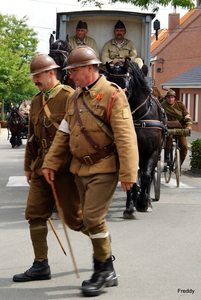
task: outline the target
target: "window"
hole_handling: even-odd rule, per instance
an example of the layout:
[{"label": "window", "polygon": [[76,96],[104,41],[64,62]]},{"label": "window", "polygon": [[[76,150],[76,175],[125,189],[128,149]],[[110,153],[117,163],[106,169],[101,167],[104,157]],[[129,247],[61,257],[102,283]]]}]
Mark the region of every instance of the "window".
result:
[{"label": "window", "polygon": [[186,104],[186,94],[184,93],[182,93],[182,101],[185,106]]},{"label": "window", "polygon": [[198,94],[194,94],[193,108],[193,112],[192,121],[196,123],[198,122],[198,110],[199,96]]},{"label": "window", "polygon": [[182,93],[182,101],[183,103],[186,107],[189,112],[190,112],[190,94],[184,93]]}]

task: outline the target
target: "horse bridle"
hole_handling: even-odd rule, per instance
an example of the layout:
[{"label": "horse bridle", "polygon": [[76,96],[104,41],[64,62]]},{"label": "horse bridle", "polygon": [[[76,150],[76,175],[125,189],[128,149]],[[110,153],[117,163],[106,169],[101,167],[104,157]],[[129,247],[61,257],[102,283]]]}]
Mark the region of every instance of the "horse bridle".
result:
[{"label": "horse bridle", "polygon": [[[68,63],[68,59],[69,51],[63,50],[60,49],[61,43],[60,41],[58,44],[58,45],[57,49],[50,49],[50,54],[51,52],[54,53],[61,53],[63,55],[64,59],[63,65],[62,68],[63,69],[66,67],[67,67]],[[65,74],[63,78],[63,82],[65,82],[67,78],[68,72],[67,70],[64,70],[65,72]]]},{"label": "horse bridle", "polygon": [[16,125],[22,122],[23,124],[24,119],[22,115],[15,109],[11,109],[10,116],[10,118],[13,123],[14,124]]},{"label": "horse bridle", "polygon": [[118,78],[126,79],[125,80],[125,88],[123,90],[126,92],[128,100],[130,95],[129,89],[131,86],[131,77],[129,73],[128,72],[125,74],[116,74],[108,73],[109,75],[109,77]]},{"label": "horse bridle", "polygon": [[[126,74],[113,74],[109,73],[109,76],[115,78],[125,78],[125,84],[126,82],[125,87],[126,85],[125,89],[122,89],[127,93],[127,97],[129,100],[129,94],[130,96],[129,89],[131,85],[131,77],[128,71]],[[133,114],[131,115],[135,114],[135,112],[139,109],[144,105],[145,105],[149,98],[149,97],[148,95],[144,102],[139,105],[136,109],[131,112]],[[148,114],[150,110],[150,105],[149,108],[145,115],[141,117],[138,121],[143,118]]]}]

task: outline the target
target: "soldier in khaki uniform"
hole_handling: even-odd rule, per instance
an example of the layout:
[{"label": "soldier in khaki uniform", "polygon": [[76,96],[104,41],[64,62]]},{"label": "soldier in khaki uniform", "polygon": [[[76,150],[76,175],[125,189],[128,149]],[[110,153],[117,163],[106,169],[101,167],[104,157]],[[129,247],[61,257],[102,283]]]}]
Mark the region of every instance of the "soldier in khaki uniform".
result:
[{"label": "soldier in khaki uniform", "polygon": [[[29,133],[28,140],[34,133],[37,139],[38,149],[38,157],[34,160],[28,145],[26,147],[24,167],[27,181],[30,185],[25,216],[30,225],[30,233],[35,257],[33,265],[28,271],[14,276],[13,280],[17,282],[22,282],[36,280],[43,280],[51,278],[50,268],[48,264],[48,259],[47,255],[48,251],[47,240],[47,219],[51,216],[54,204],[54,200],[50,185],[46,181],[42,174],[41,169],[45,156],[48,152],[59,125],[65,114],[65,108],[70,92],[75,91],[68,86],[61,85],[56,76],[56,68],[59,68],[51,57],[45,54],[37,54],[34,58],[30,66],[31,75],[33,76],[33,81],[40,91],[33,99],[31,103],[29,126]],[[57,188],[61,206],[63,209],[66,223],[70,228],[78,231],[84,228],[78,191],[74,181],[74,176],[69,170],[70,161],[71,157],[70,153],[63,157],[63,163],[57,173],[55,180],[55,185]],[[67,187],[67,192],[63,189]]]},{"label": "soldier in khaki uniform", "polygon": [[102,50],[102,61],[105,65],[107,61],[110,64],[114,64],[120,61],[124,61],[126,57],[130,59],[130,61],[138,63],[139,67],[142,68],[143,64],[143,63],[142,59],[137,57],[137,51],[135,46],[133,42],[125,38],[124,37],[126,33],[126,29],[124,23],[120,20],[115,24],[114,31],[115,38],[110,40],[111,41],[106,42]]},{"label": "soldier in khaki uniform", "polygon": [[[184,104],[180,101],[176,101],[176,94],[174,90],[170,89],[171,90],[168,90],[165,96],[165,99],[161,104],[165,111],[167,115],[168,121],[178,121],[178,125],[182,128],[187,128],[191,130],[192,130],[192,120],[187,109]],[[188,145],[187,140],[185,136],[179,136],[178,138],[180,150],[181,164],[181,166],[186,157],[188,150]],[[172,145],[172,136],[168,136],[166,143],[165,149],[165,153],[166,157],[165,158],[167,162],[170,160],[169,155],[169,150],[171,149]]]},{"label": "soldier in khaki uniform", "polygon": [[21,105],[20,104],[19,111],[24,115],[29,115],[30,107],[30,105],[29,105],[27,100],[25,99]]},{"label": "soldier in khaki uniform", "polygon": [[[118,182],[119,180],[124,191],[129,190],[136,181],[138,166],[138,150],[136,137],[129,105],[124,92],[117,85],[106,80],[103,75],[99,75],[98,68],[100,62],[92,48],[85,46],[79,46],[71,52],[68,58],[68,68],[71,77],[74,81],[77,88],[75,92],[69,96],[69,101],[67,105],[67,112],[63,120],[60,125],[49,153],[47,155],[43,164],[43,173],[49,183],[55,179],[55,174],[63,164],[63,160],[67,153],[71,152],[73,156],[70,168],[71,172],[75,174],[75,180],[79,191],[83,214],[84,223],[89,231],[89,236],[91,240],[93,248],[94,272],[91,279],[83,281],[82,286],[82,291],[85,296],[97,296],[105,286],[115,286],[118,284],[112,261],[109,232],[105,223],[105,218]],[[113,136],[99,126],[95,115],[102,119],[101,123],[109,122],[106,127],[110,124]],[[87,111],[89,106],[92,114]]]},{"label": "soldier in khaki uniform", "polygon": [[96,41],[92,38],[88,36],[87,35],[88,31],[88,27],[86,22],[79,21],[76,28],[76,35],[74,36],[69,38],[69,42],[71,46],[73,49],[81,45],[86,45],[90,47],[96,52],[96,55],[99,59],[99,53]]}]

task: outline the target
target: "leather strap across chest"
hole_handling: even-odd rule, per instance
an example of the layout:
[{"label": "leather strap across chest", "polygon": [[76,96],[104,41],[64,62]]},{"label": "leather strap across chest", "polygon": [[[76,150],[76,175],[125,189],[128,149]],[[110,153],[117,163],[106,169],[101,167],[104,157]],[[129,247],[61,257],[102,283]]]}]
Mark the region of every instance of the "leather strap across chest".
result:
[{"label": "leather strap across chest", "polygon": [[115,148],[115,143],[112,143],[106,146],[101,148],[91,137],[86,129],[83,124],[80,117],[77,104],[77,94],[75,91],[74,96],[74,106],[76,117],[82,133],[84,135],[86,139],[89,143],[97,152],[91,155],[83,156],[85,157],[81,158],[76,157],[80,162],[84,164],[91,165],[98,162],[99,161],[103,158],[105,158],[109,157],[112,152],[114,152]]}]

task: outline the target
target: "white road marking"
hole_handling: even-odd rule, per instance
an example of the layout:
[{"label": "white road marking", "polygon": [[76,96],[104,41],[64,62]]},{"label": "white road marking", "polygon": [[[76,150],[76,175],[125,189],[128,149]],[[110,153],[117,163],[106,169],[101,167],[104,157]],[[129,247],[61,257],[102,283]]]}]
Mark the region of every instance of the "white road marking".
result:
[{"label": "white road marking", "polygon": [[7,184],[6,187],[20,187],[29,186],[29,185],[26,180],[26,176],[10,176]]},{"label": "white road marking", "polygon": [[[29,185],[26,180],[26,176],[10,176],[7,184],[6,187],[21,187],[28,186],[29,188]],[[177,188],[176,183],[176,179],[172,178],[171,179],[169,183],[166,183],[164,178],[161,178],[161,184],[170,188]],[[180,182],[180,184],[179,188],[195,188],[187,184]],[[120,181],[119,183],[118,181],[118,187],[122,186],[121,185]]]},{"label": "white road marking", "polygon": [[[161,184],[162,184],[170,188],[177,188],[177,186],[176,179],[172,178],[171,179],[169,183],[167,183],[165,182],[165,178],[161,178]],[[193,187],[187,184],[185,184],[180,181],[179,189],[180,188],[187,188],[185,189],[192,188],[196,188],[194,187]]]}]

